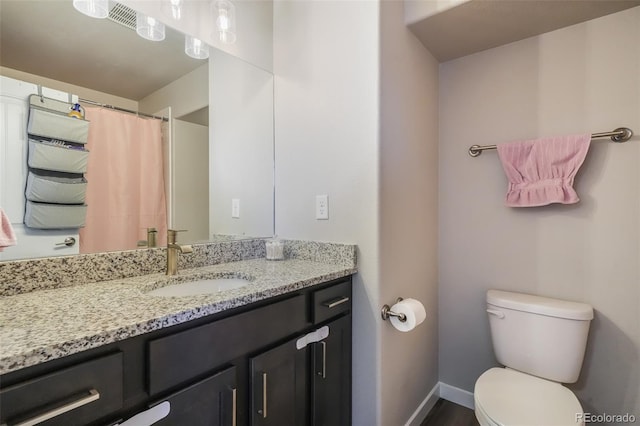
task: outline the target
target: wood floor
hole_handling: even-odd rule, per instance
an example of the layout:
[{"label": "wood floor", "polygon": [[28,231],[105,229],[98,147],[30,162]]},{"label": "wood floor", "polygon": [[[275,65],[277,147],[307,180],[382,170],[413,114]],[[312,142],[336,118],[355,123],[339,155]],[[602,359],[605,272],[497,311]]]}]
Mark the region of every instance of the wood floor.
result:
[{"label": "wood floor", "polygon": [[467,408],[442,399],[439,399],[421,424],[421,426],[480,426],[473,411]]}]

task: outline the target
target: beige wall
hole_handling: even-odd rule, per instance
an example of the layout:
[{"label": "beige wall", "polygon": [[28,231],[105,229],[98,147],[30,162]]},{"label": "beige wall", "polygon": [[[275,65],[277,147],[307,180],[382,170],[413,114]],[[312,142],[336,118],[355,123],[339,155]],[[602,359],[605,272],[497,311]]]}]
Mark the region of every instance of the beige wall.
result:
[{"label": "beige wall", "polygon": [[[437,63],[404,25],[403,4],[399,2],[283,2],[275,2],[276,146],[276,233],[283,237],[356,243],[359,248],[359,271],[354,281],[353,356],[353,425],[400,425],[407,421],[437,382],[437,107]],[[392,303],[399,296],[417,298],[426,305],[428,320],[410,333],[400,333],[379,318],[381,304]],[[314,218],[314,199],[317,194],[329,194],[329,221],[319,221]]]},{"label": "beige wall", "polygon": [[576,392],[586,411],[613,414],[627,412],[640,416],[640,136],[624,144],[595,140],[577,178],[576,188],[582,200],[578,205],[519,209],[508,208],[503,205],[507,182],[495,151],[489,151],[474,159],[465,152],[471,144],[490,144],[551,135],[607,131],[620,126],[630,127],[640,134],[640,8],[636,8],[446,63],[440,66],[440,168],[439,225],[440,381],[472,392],[477,376],[494,364],[484,305],[485,290],[492,288],[526,292],[590,303],[596,310],[580,382],[569,387]]},{"label": "beige wall", "polygon": [[[210,120],[209,134],[210,140],[210,187],[209,228],[211,233],[250,237],[273,237],[274,219],[274,164],[273,75],[226,53],[217,51],[212,53],[209,72]],[[240,200],[240,218],[232,218],[232,199]]]},{"label": "beige wall", "polygon": [[[378,130],[379,4],[373,1],[361,2],[327,1],[319,2],[275,1],[274,6],[274,48],[276,151],[276,232],[280,237],[312,240],[354,243],[358,245],[359,272],[354,279],[353,342],[353,425],[369,426],[379,424],[381,406],[379,388],[380,373],[379,358],[379,343],[380,327],[378,273]],[[329,220],[315,220],[315,197],[326,193],[329,197]]]},{"label": "beige wall", "polygon": [[175,141],[173,160],[174,179],[173,186],[174,196],[173,223],[174,228],[188,230],[181,238],[182,241],[209,241],[209,130],[207,126],[195,124],[176,119],[173,121]]},{"label": "beige wall", "polygon": [[380,294],[381,303],[393,304],[397,297],[414,298],[422,302],[428,314],[424,323],[409,333],[396,331],[389,322],[381,323],[381,425],[401,425],[407,421],[438,382],[438,308],[437,283],[438,114],[438,63],[404,24],[403,2],[382,1],[380,5],[380,83],[381,87],[380,112]]},{"label": "beige wall", "polygon": [[153,114],[166,107],[171,107],[171,113],[172,117],[180,117],[184,115],[203,108],[209,106],[209,64],[206,60],[205,63],[192,71],[175,80],[164,87],[152,93],[140,100],[139,105],[140,111],[150,114]]}]

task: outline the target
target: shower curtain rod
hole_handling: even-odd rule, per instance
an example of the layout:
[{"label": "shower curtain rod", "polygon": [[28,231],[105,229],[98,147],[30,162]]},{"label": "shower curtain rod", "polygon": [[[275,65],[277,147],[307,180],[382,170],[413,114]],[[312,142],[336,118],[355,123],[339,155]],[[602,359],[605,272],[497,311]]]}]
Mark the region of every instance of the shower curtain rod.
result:
[{"label": "shower curtain rod", "polygon": [[101,107],[138,115],[138,116],[149,117],[147,118],[157,119],[168,122],[168,118],[160,116],[157,116],[127,109],[111,105],[105,104],[90,100],[79,98],[79,102]]},{"label": "shower curtain rod", "polygon": [[[591,135],[592,139],[600,138],[609,137],[612,141],[620,143],[628,141],[633,135],[633,131],[630,129],[625,127],[621,127],[609,132],[595,133]],[[480,155],[484,150],[490,150],[497,149],[497,145],[489,145],[483,146],[477,145],[473,145],[469,148],[468,152],[471,157],[476,157]]]}]

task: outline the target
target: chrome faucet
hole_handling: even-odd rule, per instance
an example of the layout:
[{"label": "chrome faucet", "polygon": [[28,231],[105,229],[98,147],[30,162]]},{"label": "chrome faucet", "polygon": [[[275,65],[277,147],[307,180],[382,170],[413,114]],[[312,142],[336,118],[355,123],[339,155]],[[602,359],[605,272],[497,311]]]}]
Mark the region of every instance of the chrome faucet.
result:
[{"label": "chrome faucet", "polygon": [[167,266],[166,275],[176,275],[178,268],[178,256],[180,253],[185,254],[194,252],[191,245],[180,245],[176,243],[177,233],[179,232],[183,232],[183,230],[173,230],[169,229],[167,235]]}]

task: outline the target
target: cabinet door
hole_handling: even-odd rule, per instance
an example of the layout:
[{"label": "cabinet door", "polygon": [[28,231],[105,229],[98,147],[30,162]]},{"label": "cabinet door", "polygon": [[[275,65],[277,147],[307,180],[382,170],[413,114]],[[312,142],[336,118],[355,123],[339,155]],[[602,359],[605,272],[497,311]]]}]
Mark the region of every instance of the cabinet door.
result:
[{"label": "cabinet door", "polygon": [[351,424],[351,318],[350,315],[329,323],[329,336],[322,341],[314,343],[312,347],[312,377],[311,381],[312,403],[312,426],[345,426]]},{"label": "cabinet door", "polygon": [[307,424],[306,416],[307,408],[307,347],[297,350],[295,339],[250,359],[251,379],[251,426],[297,426]]},{"label": "cabinet door", "polygon": [[201,426],[236,426],[236,368],[232,367],[223,371],[184,389],[162,400],[170,402],[170,412],[168,416],[153,425],[155,426],[173,426],[178,425]]}]

